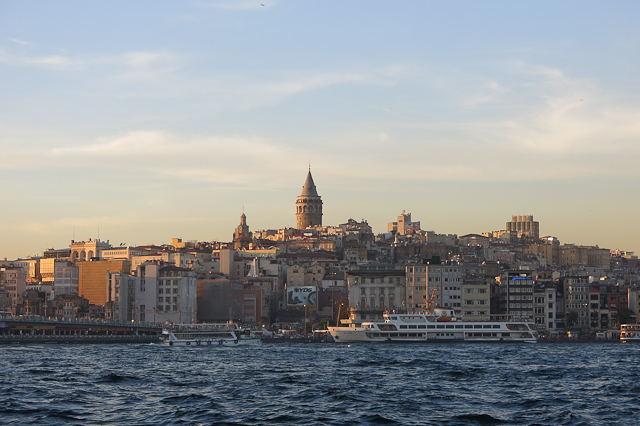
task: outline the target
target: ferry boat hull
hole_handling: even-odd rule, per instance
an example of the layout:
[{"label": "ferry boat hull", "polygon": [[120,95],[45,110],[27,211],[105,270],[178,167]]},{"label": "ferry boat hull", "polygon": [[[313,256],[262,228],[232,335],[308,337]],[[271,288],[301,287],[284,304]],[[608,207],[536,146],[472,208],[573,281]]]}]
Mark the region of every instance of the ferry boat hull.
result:
[{"label": "ferry boat hull", "polygon": [[429,314],[385,314],[384,321],[364,322],[360,325],[327,327],[335,342],[340,343],[374,342],[381,343],[537,343],[536,331],[531,327],[532,323],[522,322],[481,322],[457,321],[454,317],[443,322],[440,316]]},{"label": "ferry boat hull", "polygon": [[182,324],[172,325],[164,328],[161,335],[161,339],[166,346],[200,346],[229,347],[261,344],[261,339],[258,337],[252,337],[246,336],[236,324],[227,323],[223,324]]}]

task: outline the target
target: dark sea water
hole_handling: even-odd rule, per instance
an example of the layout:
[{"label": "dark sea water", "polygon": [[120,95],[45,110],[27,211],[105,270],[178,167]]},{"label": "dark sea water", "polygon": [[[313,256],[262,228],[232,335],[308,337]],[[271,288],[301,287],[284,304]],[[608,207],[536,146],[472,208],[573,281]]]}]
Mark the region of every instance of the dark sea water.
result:
[{"label": "dark sea water", "polygon": [[640,425],[640,344],[541,344],[408,345],[269,344],[253,347],[198,347],[178,348],[155,345],[22,345],[0,346],[0,424],[120,424],[157,425],[214,424],[218,425],[309,424],[346,425]]}]

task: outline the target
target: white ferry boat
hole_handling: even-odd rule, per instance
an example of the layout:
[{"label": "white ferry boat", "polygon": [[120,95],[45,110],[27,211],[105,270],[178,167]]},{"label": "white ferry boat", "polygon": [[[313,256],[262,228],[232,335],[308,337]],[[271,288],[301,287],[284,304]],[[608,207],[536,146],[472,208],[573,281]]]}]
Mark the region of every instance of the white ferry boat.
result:
[{"label": "white ferry boat", "polygon": [[237,324],[232,323],[210,324],[175,324],[165,326],[162,331],[161,338],[165,345],[172,346],[236,346],[260,343],[260,337],[248,335],[239,328]]},{"label": "white ferry boat", "polygon": [[640,342],[640,325],[636,324],[622,324],[621,327],[620,341],[624,343],[635,342]]},{"label": "white ferry boat", "polygon": [[362,322],[360,325],[353,323],[343,326],[327,327],[335,342],[342,343],[367,342],[399,342],[403,343],[414,342],[430,343],[461,342],[522,342],[533,343],[537,342],[537,335],[530,322],[476,321],[461,321],[456,318],[453,310],[436,308],[434,313],[430,314],[419,313],[409,314],[384,313],[383,321]]}]

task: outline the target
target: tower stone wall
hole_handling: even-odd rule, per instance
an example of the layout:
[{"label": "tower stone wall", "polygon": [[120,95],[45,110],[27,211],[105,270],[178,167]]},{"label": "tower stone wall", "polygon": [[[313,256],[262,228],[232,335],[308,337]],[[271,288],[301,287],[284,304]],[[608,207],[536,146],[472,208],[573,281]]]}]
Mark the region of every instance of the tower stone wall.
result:
[{"label": "tower stone wall", "polygon": [[301,194],[298,198],[296,204],[296,229],[305,229],[309,227],[318,226],[322,226],[322,202],[321,198],[318,194],[310,171],[309,171]]}]

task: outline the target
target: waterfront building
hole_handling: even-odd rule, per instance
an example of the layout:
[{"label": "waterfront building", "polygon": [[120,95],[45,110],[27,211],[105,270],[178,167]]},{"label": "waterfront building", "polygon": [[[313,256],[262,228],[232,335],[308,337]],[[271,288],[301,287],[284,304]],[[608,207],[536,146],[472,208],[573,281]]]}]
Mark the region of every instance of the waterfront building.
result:
[{"label": "waterfront building", "polygon": [[0,311],[9,311],[15,314],[22,314],[21,310],[23,302],[23,295],[26,291],[27,273],[22,267],[12,266],[4,266],[0,268]]},{"label": "waterfront building", "polygon": [[105,310],[105,319],[123,321],[133,321],[134,309],[136,298],[136,279],[135,275],[129,274],[128,271],[107,271],[106,297]]},{"label": "waterfront building", "polygon": [[130,271],[130,262],[125,260],[95,260],[93,261],[79,261],[75,263],[78,268],[78,294],[86,298],[90,304],[103,305],[107,302],[107,273],[110,271]]},{"label": "waterfront building", "polygon": [[299,195],[296,204],[296,225],[297,229],[304,230],[311,227],[322,225],[322,206],[323,204],[321,198],[318,194],[309,168],[309,171],[307,177],[300,196]]},{"label": "waterfront building", "polygon": [[629,286],[628,291],[628,307],[636,316],[636,318],[640,318],[640,287],[633,285],[634,286]]},{"label": "waterfront building", "polygon": [[556,308],[558,307],[556,285],[553,281],[545,281],[539,280],[534,286],[534,291],[533,295],[534,301],[534,321],[538,330],[555,331],[557,325],[558,313]]},{"label": "waterfront building", "polygon": [[474,278],[463,278],[462,285],[461,299],[463,319],[468,320],[489,319],[490,311],[491,285],[496,279]]},{"label": "waterfront building", "polygon": [[364,320],[369,319],[382,319],[384,311],[405,310],[406,281],[405,270],[395,269],[395,265],[387,265],[383,267],[376,265],[369,269],[365,265],[361,265],[358,269],[347,272],[347,282],[349,302],[352,319]]},{"label": "waterfront building", "polygon": [[573,311],[576,316],[574,324],[565,324],[569,327],[590,328],[589,286],[590,287],[588,276],[569,276],[562,279],[564,288],[565,308],[565,316],[568,323]]},{"label": "waterfront building", "polygon": [[64,260],[50,259],[54,261],[54,273],[53,288],[55,296],[62,295],[68,295],[77,296],[79,293],[79,269],[76,265],[69,261]]},{"label": "waterfront building", "polygon": [[241,282],[224,277],[209,276],[209,278],[197,280],[197,318],[199,322],[210,322],[214,323],[225,322],[231,320],[240,322],[243,318],[244,285]]},{"label": "waterfront building", "polygon": [[180,323],[189,323],[196,322],[197,314],[197,286],[195,272],[189,269],[154,262],[140,265],[136,272],[134,298],[131,317],[137,321],[151,321],[161,323],[167,322]]},{"label": "waterfront building", "polygon": [[534,291],[534,271],[506,271],[500,277],[499,294],[500,314],[504,314],[519,320],[534,321],[533,293]]},{"label": "waterfront building", "polygon": [[462,314],[462,297],[463,269],[459,264],[447,261],[442,263],[439,257],[434,257],[430,259],[425,259],[420,263],[409,264],[405,267],[406,279],[406,306],[408,310],[418,310],[427,309],[430,302],[432,302],[432,307],[452,308],[458,314]]}]

